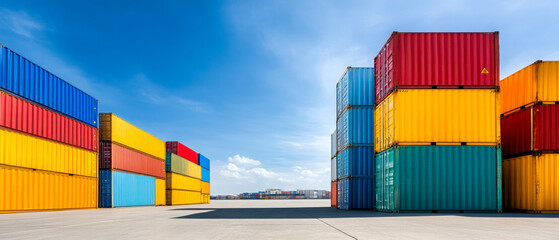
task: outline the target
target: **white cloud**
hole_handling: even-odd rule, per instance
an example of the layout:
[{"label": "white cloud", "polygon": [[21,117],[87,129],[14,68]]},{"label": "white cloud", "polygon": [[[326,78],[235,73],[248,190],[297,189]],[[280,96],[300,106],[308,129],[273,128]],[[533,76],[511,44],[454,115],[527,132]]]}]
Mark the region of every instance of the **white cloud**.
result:
[{"label": "white cloud", "polygon": [[29,16],[26,12],[22,11],[13,11],[6,9],[0,9],[0,27],[7,28],[15,33],[28,38],[34,38],[34,32],[40,31],[44,29],[44,26]]},{"label": "white cloud", "polygon": [[243,165],[256,166],[261,165],[261,162],[247,157],[241,156],[238,154],[228,158],[228,161],[234,163],[240,164]]}]

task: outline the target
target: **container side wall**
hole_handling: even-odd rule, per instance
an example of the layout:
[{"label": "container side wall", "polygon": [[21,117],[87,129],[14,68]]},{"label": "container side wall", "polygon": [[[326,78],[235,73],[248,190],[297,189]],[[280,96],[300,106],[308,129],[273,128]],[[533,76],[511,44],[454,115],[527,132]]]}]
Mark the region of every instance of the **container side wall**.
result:
[{"label": "container side wall", "polygon": [[201,203],[200,201],[201,193],[198,191],[193,191],[173,190],[167,190],[167,205],[176,205],[193,204],[197,204]]},{"label": "container side wall", "polygon": [[533,107],[533,134],[534,132],[533,141],[533,150],[540,151],[559,151],[559,105],[555,104],[553,105],[540,105]]},{"label": "container side wall", "polygon": [[155,180],[155,205],[158,206],[166,205],[166,181],[165,179],[157,178]]},{"label": "container side wall", "polygon": [[337,121],[337,136],[338,152],[350,146],[372,146],[374,143],[374,107],[355,107],[346,111]]},{"label": "container side wall", "polygon": [[559,171],[559,154],[542,154],[542,156],[538,156],[536,165],[537,181],[537,203],[538,211],[559,211],[559,179],[558,175]]},{"label": "container side wall", "polygon": [[536,65],[537,64],[533,64],[513,74],[506,78],[501,81],[501,92],[502,96],[501,103],[501,113],[505,113],[510,112],[520,107],[536,101],[537,97]]},{"label": "container side wall", "polygon": [[162,178],[165,178],[165,161],[159,159],[121,146],[110,142],[100,142],[101,150],[101,169],[115,169],[130,172]]},{"label": "container side wall", "polygon": [[205,182],[210,182],[210,171],[208,169],[202,168],[201,169],[201,180]]},{"label": "container side wall", "polygon": [[166,142],[166,152],[170,152],[178,155],[194,163],[199,164],[198,159],[198,154],[194,151],[180,143],[180,142],[173,141],[171,142]]},{"label": "container side wall", "polygon": [[374,106],[374,90],[374,69],[369,67],[365,68],[351,68],[350,66],[344,74],[337,85],[337,116],[340,116],[348,106],[355,106],[359,105],[364,106]]},{"label": "container side wall", "polygon": [[335,157],[331,159],[331,181],[336,181],[337,179],[337,157]]},{"label": "container side wall", "polygon": [[210,183],[208,182],[201,182],[201,193],[204,194],[210,194]]},{"label": "container side wall", "polygon": [[503,156],[509,156],[517,154],[530,152],[532,149],[531,143],[532,145],[532,118],[531,114],[532,112],[532,108],[528,108],[513,113],[505,116],[501,118],[502,140],[502,146]]},{"label": "container side wall", "polygon": [[153,177],[129,173],[117,171],[112,171],[112,185],[113,203],[113,207],[136,206],[140,206],[155,205],[155,178]]},{"label": "container side wall", "polygon": [[355,209],[374,209],[375,205],[374,183],[374,179],[372,178],[348,178],[342,179],[338,181],[338,208],[346,210]]},{"label": "container side wall", "polygon": [[352,177],[369,177],[374,175],[375,168],[374,163],[374,147],[352,147],[346,149],[338,154],[338,159],[337,174],[339,178]]},{"label": "container side wall", "polygon": [[544,61],[537,64],[537,97],[538,101],[549,102],[554,102],[559,101],[559,61]]},{"label": "container side wall", "polygon": [[519,157],[503,160],[503,206],[505,209],[536,210],[536,159],[531,154],[526,156]]},{"label": "container side wall", "polygon": [[333,207],[337,207],[337,183],[336,181],[332,181],[331,184],[331,206]]},{"label": "container side wall", "polygon": [[166,189],[184,190],[195,191],[200,191],[202,187],[201,188],[202,181],[199,179],[194,178],[178,174],[168,172],[167,175]]},{"label": "container side wall", "polygon": [[375,157],[376,172],[375,176],[376,180],[375,192],[376,196],[376,209],[379,211],[385,211],[389,212],[395,210],[394,201],[394,185],[395,181],[394,154],[394,150],[395,149],[391,148],[387,150],[377,154]]},{"label": "container side wall", "polygon": [[199,165],[203,168],[205,168],[209,170],[210,168],[210,160],[206,157],[203,155],[198,153],[198,161]]}]

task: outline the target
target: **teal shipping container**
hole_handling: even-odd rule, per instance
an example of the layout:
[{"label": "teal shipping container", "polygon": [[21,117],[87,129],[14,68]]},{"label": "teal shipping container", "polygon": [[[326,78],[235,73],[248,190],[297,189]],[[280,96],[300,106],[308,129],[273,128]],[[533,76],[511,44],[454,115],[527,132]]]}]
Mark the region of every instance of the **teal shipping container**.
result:
[{"label": "teal shipping container", "polygon": [[475,212],[502,212],[501,159],[501,148],[489,146],[400,146],[391,148],[379,153],[375,156],[376,174],[376,210],[387,212]]}]

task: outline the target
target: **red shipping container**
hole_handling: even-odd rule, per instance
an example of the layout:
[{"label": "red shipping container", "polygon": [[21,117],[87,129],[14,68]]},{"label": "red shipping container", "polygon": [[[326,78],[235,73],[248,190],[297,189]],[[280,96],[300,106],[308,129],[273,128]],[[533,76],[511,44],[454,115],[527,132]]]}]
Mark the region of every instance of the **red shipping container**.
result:
[{"label": "red shipping container", "polygon": [[100,169],[114,169],[162,178],[166,178],[165,171],[165,161],[147,155],[127,148],[110,142],[100,142]]},{"label": "red shipping container", "polygon": [[410,33],[394,32],[374,60],[375,74],[375,100],[378,105],[394,88],[496,88],[499,84],[499,47],[498,32],[486,33]]},{"label": "red shipping container", "polygon": [[65,116],[4,92],[0,92],[0,126],[6,128],[11,129],[40,137],[97,152],[98,150],[98,129]]},{"label": "red shipping container", "polygon": [[503,156],[513,156],[532,151],[555,152],[559,152],[559,105],[538,105],[521,110],[505,116],[501,118],[502,144],[502,152]]},{"label": "red shipping container", "polygon": [[176,141],[168,141],[170,142],[166,142],[166,151],[172,153],[176,154],[188,160],[197,164],[199,164],[198,161],[198,157],[196,152]]},{"label": "red shipping container", "polygon": [[334,181],[332,182],[331,183],[331,206],[333,207],[337,207],[337,183],[338,182]]}]

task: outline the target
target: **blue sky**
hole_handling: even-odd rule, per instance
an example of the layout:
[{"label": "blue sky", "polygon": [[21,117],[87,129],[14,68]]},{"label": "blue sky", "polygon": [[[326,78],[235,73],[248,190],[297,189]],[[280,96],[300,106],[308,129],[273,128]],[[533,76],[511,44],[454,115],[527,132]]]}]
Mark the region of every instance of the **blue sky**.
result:
[{"label": "blue sky", "polygon": [[500,31],[501,56],[501,78],[539,59],[559,60],[559,1],[419,1],[279,1],[160,1],[89,1],[0,1],[0,42],[99,99],[100,111],[113,112],[163,140],[178,140],[212,159],[212,194],[225,194],[276,188],[292,190],[305,188],[329,189],[330,171],[330,135],[335,127],[335,84],[347,66],[372,66],[373,59],[392,31]]}]

